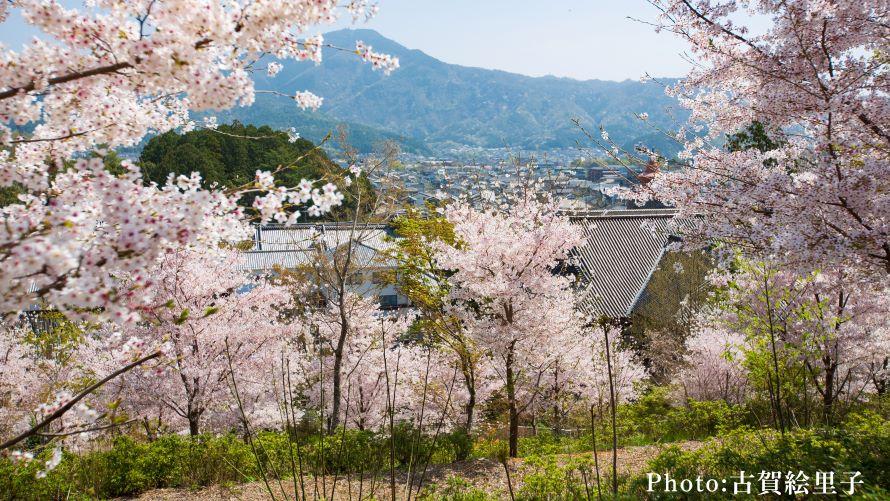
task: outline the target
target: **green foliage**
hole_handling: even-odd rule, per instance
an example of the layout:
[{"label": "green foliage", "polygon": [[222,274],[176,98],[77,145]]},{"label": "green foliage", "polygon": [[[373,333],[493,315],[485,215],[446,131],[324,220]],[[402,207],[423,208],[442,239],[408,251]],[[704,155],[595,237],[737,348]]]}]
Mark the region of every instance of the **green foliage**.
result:
[{"label": "green foliage", "polygon": [[[382,470],[389,464],[388,445],[383,436],[369,431],[355,430],[344,430],[342,428],[327,436],[312,435],[302,446],[303,462],[312,468],[333,473]],[[283,439],[283,436],[273,438]]]},{"label": "green foliage", "polygon": [[618,407],[619,437],[627,437],[623,440],[630,441],[636,435],[641,443],[660,443],[684,440],[700,440],[749,423],[753,420],[745,408],[738,406],[731,406],[723,401],[688,401],[685,406],[675,406],[670,403],[667,387],[655,387],[631,404]]},{"label": "green foliage", "polygon": [[4,186],[0,187],[0,207],[4,207],[13,204],[20,203],[18,196],[27,192],[24,187],[18,183],[15,183],[9,186]]},{"label": "green foliage", "polygon": [[463,501],[485,501],[501,499],[501,497],[473,486],[466,480],[460,477],[454,476],[450,476],[445,481],[443,485],[433,485],[425,487],[419,496],[419,500]]},{"label": "green foliage", "polygon": [[38,358],[65,364],[83,340],[85,325],[69,321],[62,313],[50,309],[37,312],[31,312],[29,319],[33,323],[35,328],[28,329],[22,340],[27,345],[31,347]]},{"label": "green foliage", "polygon": [[[142,150],[139,162],[147,181],[163,184],[170,173],[188,175],[192,172],[200,172],[206,187],[216,185],[229,188],[239,187],[254,182],[256,170],[274,171],[280,166],[287,167],[275,175],[278,186],[295,187],[303,179],[314,180],[323,179],[333,183],[354,196],[347,196],[343,205],[354,208],[355,195],[361,192],[362,200],[369,202],[373,199],[373,190],[369,181],[364,175],[347,188],[342,181],[349,173],[329,159],[325,152],[309,141],[301,138],[291,143],[286,132],[276,131],[267,126],[258,127],[234,122],[229,125],[220,125],[216,130],[202,129],[180,134],[173,131],[151,138]],[[240,202],[245,206],[250,206],[257,193],[245,194]]]},{"label": "green foliage", "polygon": [[438,242],[455,245],[455,238],[453,224],[443,217],[437,215],[432,204],[428,204],[425,211],[409,208],[405,214],[400,216],[393,221],[394,232],[400,238],[394,242],[399,266],[384,277],[387,282],[393,284],[421,313],[412,327],[416,337],[435,342],[444,341],[465,359],[470,359],[465,338],[460,335],[460,327],[457,320],[444,314],[443,303],[449,291],[448,272],[440,269],[436,266],[434,244]]},{"label": "green foliage", "polygon": [[826,348],[835,332],[831,325],[841,325],[849,319],[836,313],[830,299],[814,299],[808,291],[816,278],[815,274],[794,276],[785,280],[780,271],[767,263],[736,259],[735,268],[753,279],[745,282],[730,281],[726,289],[741,291],[743,300],[730,300],[728,296],[721,300],[720,307],[732,312],[728,327],[745,336],[742,365],[747,373],[748,386],[753,392],[746,405],[760,414],[772,416],[774,426],[779,427],[777,407],[781,410],[785,427],[790,426],[790,416],[794,416],[795,423],[801,426],[824,424],[843,417],[857,405],[856,399],[841,399],[835,392],[830,408],[823,407],[823,401],[819,394],[825,389],[823,357],[830,355]]},{"label": "green foliage", "polygon": [[[0,499],[47,499],[64,497],[63,493],[92,498],[104,498],[135,495],[150,489],[171,487],[190,488],[258,480],[264,471],[269,478],[289,478],[302,463],[304,474],[312,472],[331,474],[363,472],[367,475],[384,474],[389,468],[389,436],[368,431],[342,429],[323,437],[316,434],[288,437],[286,433],[269,431],[257,434],[253,441],[256,451],[256,456],[250,444],[235,435],[186,437],[177,435],[167,435],[149,443],[124,436],[118,437],[108,444],[98,444],[99,450],[78,454],[65,453],[62,463],[44,479],[36,479],[35,475],[52,451],[46,449],[30,464],[14,466],[9,460],[0,459]],[[409,424],[399,424],[394,432],[395,467],[399,469],[431,463],[446,463],[455,461],[469,445],[469,439],[463,432],[443,433],[438,436],[420,435]]]},{"label": "green foliage", "polygon": [[[890,488],[890,478],[885,473],[890,470],[890,421],[874,413],[854,414],[840,427],[829,429],[798,429],[783,435],[774,430],[754,430],[742,428],[721,434],[696,451],[683,451],[676,447],[670,447],[650,462],[645,472],[667,473],[676,479],[703,477],[716,479],[738,477],[739,471],[753,472],[768,471],[802,471],[812,479],[817,471],[832,471],[841,476],[851,471],[861,471],[864,482],[862,491],[871,491],[874,495],[886,494]],[[644,498],[647,481],[644,473],[630,481],[630,490]]]},{"label": "green foliage", "polygon": [[0,499],[41,499],[62,498],[58,493],[69,493],[75,497],[104,498],[132,495],[154,488],[171,487],[195,487],[255,479],[256,467],[249,448],[243,441],[231,435],[219,437],[201,436],[193,439],[176,435],[167,435],[151,443],[138,441],[128,437],[117,437],[108,449],[78,455],[65,453],[62,463],[44,479],[36,479],[35,475],[51,452],[47,450],[26,466],[14,466],[6,460],[0,461],[0,494]]},{"label": "green foliage", "polygon": [[394,232],[400,238],[396,243],[400,264],[396,275],[388,277],[413,304],[425,311],[436,311],[441,308],[443,300],[448,291],[447,280],[447,273],[436,267],[433,243],[438,242],[455,245],[454,225],[443,217],[436,215],[434,208],[431,204],[425,212],[414,209],[410,209],[403,215],[393,221]]},{"label": "green foliage", "polygon": [[[689,401],[684,405],[678,406],[671,401],[668,388],[653,387],[638,398],[636,402],[619,405],[616,420],[619,447],[645,445],[688,440],[701,440],[742,426],[756,424],[756,420],[748,408],[741,406],[731,406],[722,401]],[[592,450],[589,415],[574,416],[570,426],[576,432],[559,434],[542,428],[533,436],[519,438],[519,457],[586,452]],[[611,449],[611,433],[608,410],[604,408],[598,415],[596,422],[597,447],[600,451]],[[504,441],[499,438],[482,436],[477,438],[473,450],[473,458],[494,458],[497,451]]]},{"label": "green foliage", "polygon": [[549,499],[586,499],[588,489],[593,496],[596,491],[595,479],[588,475],[586,487],[585,485],[582,470],[586,473],[593,471],[592,459],[585,457],[568,458],[564,464],[559,464],[554,456],[531,456],[526,459],[525,466],[531,469],[523,478],[523,484],[517,493],[517,499],[526,500]]},{"label": "green foliage", "polygon": [[754,149],[764,152],[774,150],[782,146],[783,142],[779,139],[775,138],[775,132],[768,131],[766,126],[762,122],[755,121],[742,130],[734,134],[727,135],[726,146],[728,150],[733,152]]},{"label": "green foliage", "polygon": [[437,437],[426,434],[418,434],[416,429],[408,423],[397,423],[393,431],[394,445],[394,453],[397,466],[406,468],[411,462],[415,464],[427,462],[428,458],[431,463],[448,463],[468,454],[468,449],[472,447],[472,442],[462,429],[447,433],[440,433]]},{"label": "green foliage", "polygon": [[[363,472],[366,477],[388,474],[391,441],[387,434],[341,428],[322,438],[308,425],[294,431],[290,438],[285,432],[265,431],[255,435],[252,446],[236,435],[189,437],[169,434],[149,443],[122,435],[107,443],[96,443],[93,450],[77,454],[65,453],[61,464],[44,479],[34,478],[52,452],[50,446],[27,465],[13,465],[8,459],[0,459],[0,499],[87,499],[132,496],[154,488],[195,488],[260,480],[263,471],[270,478],[288,478],[302,464],[304,473],[341,474]],[[619,407],[619,446],[661,443],[714,436],[695,452],[669,446],[636,477],[620,479],[620,497],[644,498],[645,472],[668,472],[672,478],[728,478],[739,471],[860,471],[876,500],[890,488],[890,480],[881,475],[890,469],[890,421],[877,411],[864,410],[852,415],[836,429],[800,429],[784,434],[750,427],[744,410],[717,402],[689,402],[688,407],[671,407],[663,390],[649,392],[634,403]],[[519,453],[525,460],[514,483],[518,499],[586,499],[587,488],[596,497],[589,433],[572,437],[543,432],[536,436],[519,438]],[[393,433],[395,468],[404,471],[409,465],[448,464],[466,456],[472,446],[472,457],[496,459],[507,449],[504,440],[481,437],[474,444],[464,432],[443,433],[437,437],[419,434],[408,423],[399,423]],[[486,500],[494,497],[457,478],[424,489],[423,499]],[[605,420],[597,427],[598,450],[606,451],[611,444]],[[609,469],[601,463],[604,486]],[[876,403],[878,411],[887,410]]]}]

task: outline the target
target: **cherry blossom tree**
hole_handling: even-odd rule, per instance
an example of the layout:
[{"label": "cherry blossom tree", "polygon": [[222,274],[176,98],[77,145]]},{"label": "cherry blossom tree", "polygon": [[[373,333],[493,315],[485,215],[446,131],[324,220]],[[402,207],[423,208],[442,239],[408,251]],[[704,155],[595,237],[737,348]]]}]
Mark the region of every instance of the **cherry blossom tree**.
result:
[{"label": "cherry blossom tree", "polygon": [[[554,363],[547,367],[541,379],[543,388],[537,407],[540,412],[552,412],[555,427],[558,432],[561,421],[574,411],[580,411],[586,415],[590,405],[600,409],[610,401],[609,376],[610,369],[605,348],[605,337],[595,329],[583,329],[569,343],[560,347]],[[638,395],[638,385],[648,374],[631,350],[620,349],[615,340],[610,338],[611,371],[616,400],[619,403],[630,401]]]},{"label": "cherry blossom tree", "polygon": [[[479,362],[480,356],[470,337],[464,332],[459,318],[448,313],[444,305],[450,287],[447,270],[440,269],[436,261],[436,242],[443,242],[449,245],[454,245],[453,225],[444,217],[436,212],[434,207],[430,207],[428,214],[415,210],[409,210],[394,221],[395,231],[399,238],[394,255],[399,265],[396,273],[390,278],[399,291],[407,297],[418,314],[418,325],[427,341],[452,352],[463,382],[463,388],[457,391],[461,397],[454,400],[464,402],[464,429],[467,434],[472,434],[477,403],[485,400],[486,376],[481,373],[484,369]],[[447,379],[447,375],[438,375]]]},{"label": "cherry blossom tree", "polygon": [[[605,337],[594,330],[585,335],[582,342],[572,353],[573,376],[569,377],[572,387],[584,397],[589,404],[601,406],[610,400],[609,375]],[[631,401],[638,396],[638,384],[648,376],[646,370],[631,350],[622,349],[616,339],[610,338],[608,354],[611,358],[613,383],[616,402],[621,403]]]},{"label": "cherry blossom tree", "polygon": [[842,268],[802,276],[772,263],[757,263],[743,262],[738,266],[739,271],[728,283],[726,302],[722,320],[727,327],[743,335],[747,345],[762,346],[768,355],[769,367],[765,372],[773,411],[780,427],[784,428],[787,396],[783,395],[787,360],[799,363],[821,402],[823,422],[830,423],[835,415],[838,403],[859,399],[871,385],[875,364],[886,352],[887,292],[875,294],[868,288],[860,288]]},{"label": "cherry blossom tree", "polygon": [[[243,240],[248,231],[236,202],[245,192],[258,192],[254,205],[262,218],[293,221],[300,216],[299,206],[308,205],[311,213],[320,214],[341,203],[342,195],[331,182],[318,188],[309,180],[290,190],[276,185],[275,172],[257,172],[254,181],[230,190],[202,189],[199,175],[169,177],[164,185],[146,184],[136,166],[124,161],[120,169],[107,169],[101,157],[107,149],[136,145],[148,134],[196,127],[188,113],[251,104],[257,91],[249,74],[258,70],[274,75],[282,66],[263,57],[321,62],[323,37],[311,33],[315,26],[334,23],[344,14],[356,21],[374,14],[375,8],[364,1],[217,1],[101,0],[70,8],[58,1],[27,0],[0,3],[0,24],[14,12],[41,34],[19,51],[0,46],[0,186],[19,192],[19,202],[0,208],[0,263],[0,318],[9,318],[39,300],[74,319],[90,318],[128,324],[161,305],[151,303],[141,291],[154,285],[146,273],[165,252],[187,245],[215,247],[219,242]],[[354,47],[357,58],[389,73],[399,62],[360,42]],[[322,99],[302,90],[290,96],[300,108],[316,108]],[[54,420],[84,396],[78,396],[47,418]],[[158,351],[131,363],[126,370],[161,356]],[[203,126],[214,129],[215,120],[210,116]]]},{"label": "cherry blossom tree", "polygon": [[745,340],[743,335],[720,326],[704,324],[698,327],[685,342],[686,352],[681,370],[675,375],[674,382],[679,388],[684,401],[688,399],[701,400],[723,400],[730,404],[740,404],[746,395],[747,375],[743,365]]},{"label": "cherry blossom tree", "polygon": [[[637,192],[680,207],[683,215],[700,214],[698,231],[690,231],[686,241],[693,243],[724,241],[760,257],[769,256],[804,273],[819,269],[847,268],[861,273],[861,280],[884,285],[890,272],[890,187],[886,170],[890,156],[890,106],[887,69],[890,34],[886,2],[865,0],[724,1],[700,0],[655,0],[651,3],[661,10],[658,28],[675,33],[689,43],[696,66],[683,82],[671,90],[691,112],[690,124],[676,135],[686,148],[680,157],[688,162],[679,169],[662,169]],[[770,148],[723,148],[720,139],[754,124],[759,122],[774,139]],[[748,13],[770,20],[769,27],[758,32],[744,25]]]},{"label": "cherry blossom tree", "polygon": [[39,363],[33,349],[24,340],[25,332],[20,329],[6,328],[0,332],[0,376],[0,421],[0,431],[4,436],[23,430],[18,429],[22,424],[27,423],[27,416],[40,404],[39,399],[41,394],[45,395],[49,392],[43,388],[47,383],[49,378],[42,377]]},{"label": "cherry blossom tree", "polygon": [[[138,371],[124,376],[120,383],[132,399],[123,401],[132,413],[146,417],[168,415],[165,424],[176,430],[184,425],[191,435],[197,435],[203,427],[216,431],[225,431],[243,424],[239,404],[254,426],[263,426],[278,415],[271,370],[285,346],[285,341],[292,328],[281,320],[279,311],[289,306],[290,296],[284,288],[272,285],[260,278],[249,277],[239,270],[239,253],[230,250],[183,249],[164,254],[151,271],[155,283],[149,291],[164,307],[155,309],[141,322],[126,329],[123,334],[151,346],[164,345],[170,361],[158,371]],[[240,404],[234,398],[231,385],[234,378],[239,392]]]},{"label": "cherry blossom tree", "polygon": [[[274,172],[258,172],[254,182],[228,192],[201,189],[199,176],[181,176],[161,186],[145,185],[137,168],[125,162],[123,174],[108,173],[100,160],[70,160],[92,150],[136,145],[146,134],[196,127],[188,113],[250,104],[258,91],[249,75],[258,70],[273,74],[280,63],[265,65],[263,56],[320,63],[324,42],[321,36],[312,34],[313,27],[337,21],[344,14],[356,20],[373,14],[374,8],[364,1],[215,1],[100,0],[69,9],[60,1],[25,0],[0,4],[0,23],[14,11],[41,35],[19,51],[0,47],[0,186],[18,188],[20,202],[3,208],[0,235],[0,314],[14,313],[41,297],[67,314],[97,314],[121,322],[137,320],[133,309],[154,306],[138,303],[138,288],[150,286],[150,277],[138,274],[168,249],[185,244],[212,244],[221,239],[238,239],[245,234],[236,200],[246,189],[262,192],[254,204],[264,218],[293,219],[300,213],[289,206],[310,204],[319,213],[340,202],[336,187],[313,188],[311,184],[289,190],[275,186]],[[388,73],[399,62],[359,42],[353,51],[357,57]],[[300,108],[318,107],[321,99],[301,90],[291,96]],[[135,277],[125,289],[114,276],[129,273]]]},{"label": "cherry blossom tree", "polygon": [[35,451],[45,448],[55,448],[52,458],[37,474],[41,478],[58,464],[62,448],[78,448],[105,431],[133,424],[118,413],[116,403],[120,397],[110,391],[99,393],[89,389],[133,357],[133,346],[120,343],[111,326],[69,322],[56,313],[44,312],[38,322],[40,329],[35,331],[27,322],[4,326],[0,333],[0,432],[5,437],[16,437],[6,441],[3,447],[12,447],[27,437],[38,435],[39,439],[26,450],[4,450],[3,454],[15,462],[32,460]]},{"label": "cherry blossom tree", "polygon": [[493,207],[477,209],[466,203],[456,202],[445,208],[445,217],[453,223],[457,246],[440,243],[436,259],[440,268],[454,272],[450,279],[452,285],[447,303],[462,319],[475,344],[487,354],[503,383],[509,405],[510,455],[516,457],[520,414],[533,402],[538,393],[540,374],[555,361],[555,355],[579,330],[580,320],[575,309],[571,278],[554,273],[557,263],[569,257],[569,251],[582,241],[577,229],[557,213],[557,205],[551,200],[540,202],[530,197],[520,197],[505,212]]},{"label": "cherry blossom tree", "polygon": [[[305,363],[298,376],[308,382],[306,392],[312,404],[329,422],[342,423],[361,429],[377,429],[384,425],[390,408],[398,416],[407,416],[411,409],[407,400],[395,406],[391,405],[392,397],[387,397],[388,385],[392,389],[398,379],[416,380],[418,358],[412,347],[406,346],[400,339],[406,332],[413,319],[411,315],[392,313],[380,310],[375,297],[365,297],[353,292],[347,292],[341,300],[311,313],[305,322]],[[338,359],[335,355],[342,333],[343,311],[347,312],[350,334],[343,338],[342,356]],[[343,401],[335,406],[333,390],[336,379],[345,389],[339,396]],[[341,302],[349,306],[345,310],[341,308]],[[338,413],[336,420],[331,416],[334,412]],[[341,373],[335,380],[335,370]]]}]

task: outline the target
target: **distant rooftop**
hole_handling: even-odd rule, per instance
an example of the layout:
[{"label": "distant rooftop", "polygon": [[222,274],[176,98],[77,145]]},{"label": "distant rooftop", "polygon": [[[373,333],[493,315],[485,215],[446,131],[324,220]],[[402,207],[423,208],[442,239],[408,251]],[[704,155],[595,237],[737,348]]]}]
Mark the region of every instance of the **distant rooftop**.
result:
[{"label": "distant rooftop", "polygon": [[360,224],[323,222],[291,225],[270,224],[254,226],[254,244],[251,250],[243,253],[245,258],[240,268],[252,271],[268,271],[278,267],[292,269],[311,264],[318,251],[333,252],[352,238],[358,267],[393,265],[387,252],[392,248],[392,242],[387,238],[389,229],[386,224]]},{"label": "distant rooftop", "polygon": [[615,318],[629,316],[659,263],[672,236],[688,224],[687,220],[676,219],[677,210],[673,209],[642,209],[636,210],[566,211],[565,215],[582,228],[586,243],[575,249],[582,292],[579,306],[584,313],[597,316],[603,315]]},{"label": "distant rooftop", "polygon": [[[581,295],[579,306],[584,313],[596,316],[603,315],[616,318],[629,316],[634,309],[673,236],[689,224],[688,220],[675,218],[677,211],[673,209],[617,209],[613,210],[565,210],[561,212],[584,231],[585,243],[573,251],[577,261]],[[267,271],[276,267],[295,268],[311,264],[319,245],[328,252],[346,243],[353,231],[357,257],[361,266],[396,266],[387,251],[392,249],[391,228],[384,224],[363,224],[353,228],[352,223],[307,223],[288,226],[272,225],[255,226],[254,247],[245,253],[244,270]]]}]

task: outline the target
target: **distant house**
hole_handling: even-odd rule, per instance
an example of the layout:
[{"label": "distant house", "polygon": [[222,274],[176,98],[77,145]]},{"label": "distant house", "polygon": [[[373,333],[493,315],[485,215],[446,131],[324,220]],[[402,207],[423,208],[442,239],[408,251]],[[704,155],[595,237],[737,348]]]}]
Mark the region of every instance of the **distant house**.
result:
[{"label": "distant house", "polygon": [[308,223],[288,226],[270,224],[254,226],[254,239],[252,248],[243,253],[242,270],[256,273],[271,273],[279,269],[308,271],[321,260],[346,251],[351,243],[352,256],[347,284],[352,291],[367,296],[377,296],[382,308],[396,308],[408,305],[408,299],[384,280],[385,274],[395,272],[398,263],[392,258],[393,242],[389,237],[387,225],[363,224],[356,225],[340,223]]}]

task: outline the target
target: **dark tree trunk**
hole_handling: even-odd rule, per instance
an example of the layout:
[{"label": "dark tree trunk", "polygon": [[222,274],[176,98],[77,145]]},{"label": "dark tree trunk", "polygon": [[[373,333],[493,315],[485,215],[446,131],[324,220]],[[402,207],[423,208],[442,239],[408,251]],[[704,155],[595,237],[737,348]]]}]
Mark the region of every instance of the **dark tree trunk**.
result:
[{"label": "dark tree trunk", "polygon": [[468,387],[469,393],[468,400],[465,406],[466,417],[465,428],[467,435],[471,435],[474,422],[474,418],[476,399],[475,388],[469,389]]},{"label": "dark tree trunk", "polygon": [[334,351],[334,360],[332,390],[332,408],[331,413],[328,419],[328,433],[333,432],[339,424],[339,418],[342,395],[342,376],[341,371],[345,344],[349,330],[348,318],[342,296],[340,302],[340,310],[341,326],[340,333],[337,345]]},{"label": "dark tree trunk", "polygon": [[196,413],[191,413],[188,417],[189,427],[189,432],[192,437],[199,435],[199,417]]},{"label": "dark tree trunk", "polygon": [[554,371],[553,392],[553,405],[552,409],[553,415],[553,431],[558,436],[562,435],[561,424],[561,415],[558,403],[559,401],[559,387],[558,383],[559,371],[559,367],[557,363]]},{"label": "dark tree trunk", "polygon": [[614,495],[617,496],[618,488],[617,481],[617,435],[616,412],[616,395],[614,387],[610,342],[609,337],[609,331],[611,327],[605,324],[603,328],[605,339],[606,356],[610,398],[611,421],[612,435],[612,490]]},{"label": "dark tree trunk", "polygon": [[835,377],[837,369],[837,365],[830,357],[826,357],[823,361],[825,365],[825,379],[823,397],[823,423],[831,426],[836,392],[835,385]]},{"label": "dark tree trunk", "polygon": [[519,413],[516,399],[515,376],[513,369],[514,355],[514,343],[511,343],[508,350],[506,361],[506,387],[509,406],[509,455],[512,459],[518,456],[518,429]]},{"label": "dark tree trunk", "polygon": [[886,370],[890,364],[890,357],[885,357],[883,361],[880,365],[881,369],[879,370],[874,368],[874,364],[872,364],[872,375],[871,379],[876,391],[877,395],[881,396],[885,395],[887,388],[887,379],[883,378],[879,379],[877,375],[878,374]]},{"label": "dark tree trunk", "polygon": [[467,435],[471,435],[474,422],[476,399],[475,379],[468,353],[466,357],[461,356],[461,369],[464,379],[465,386],[468,392],[468,399],[465,405],[465,414],[466,418],[465,425],[465,431]]}]

